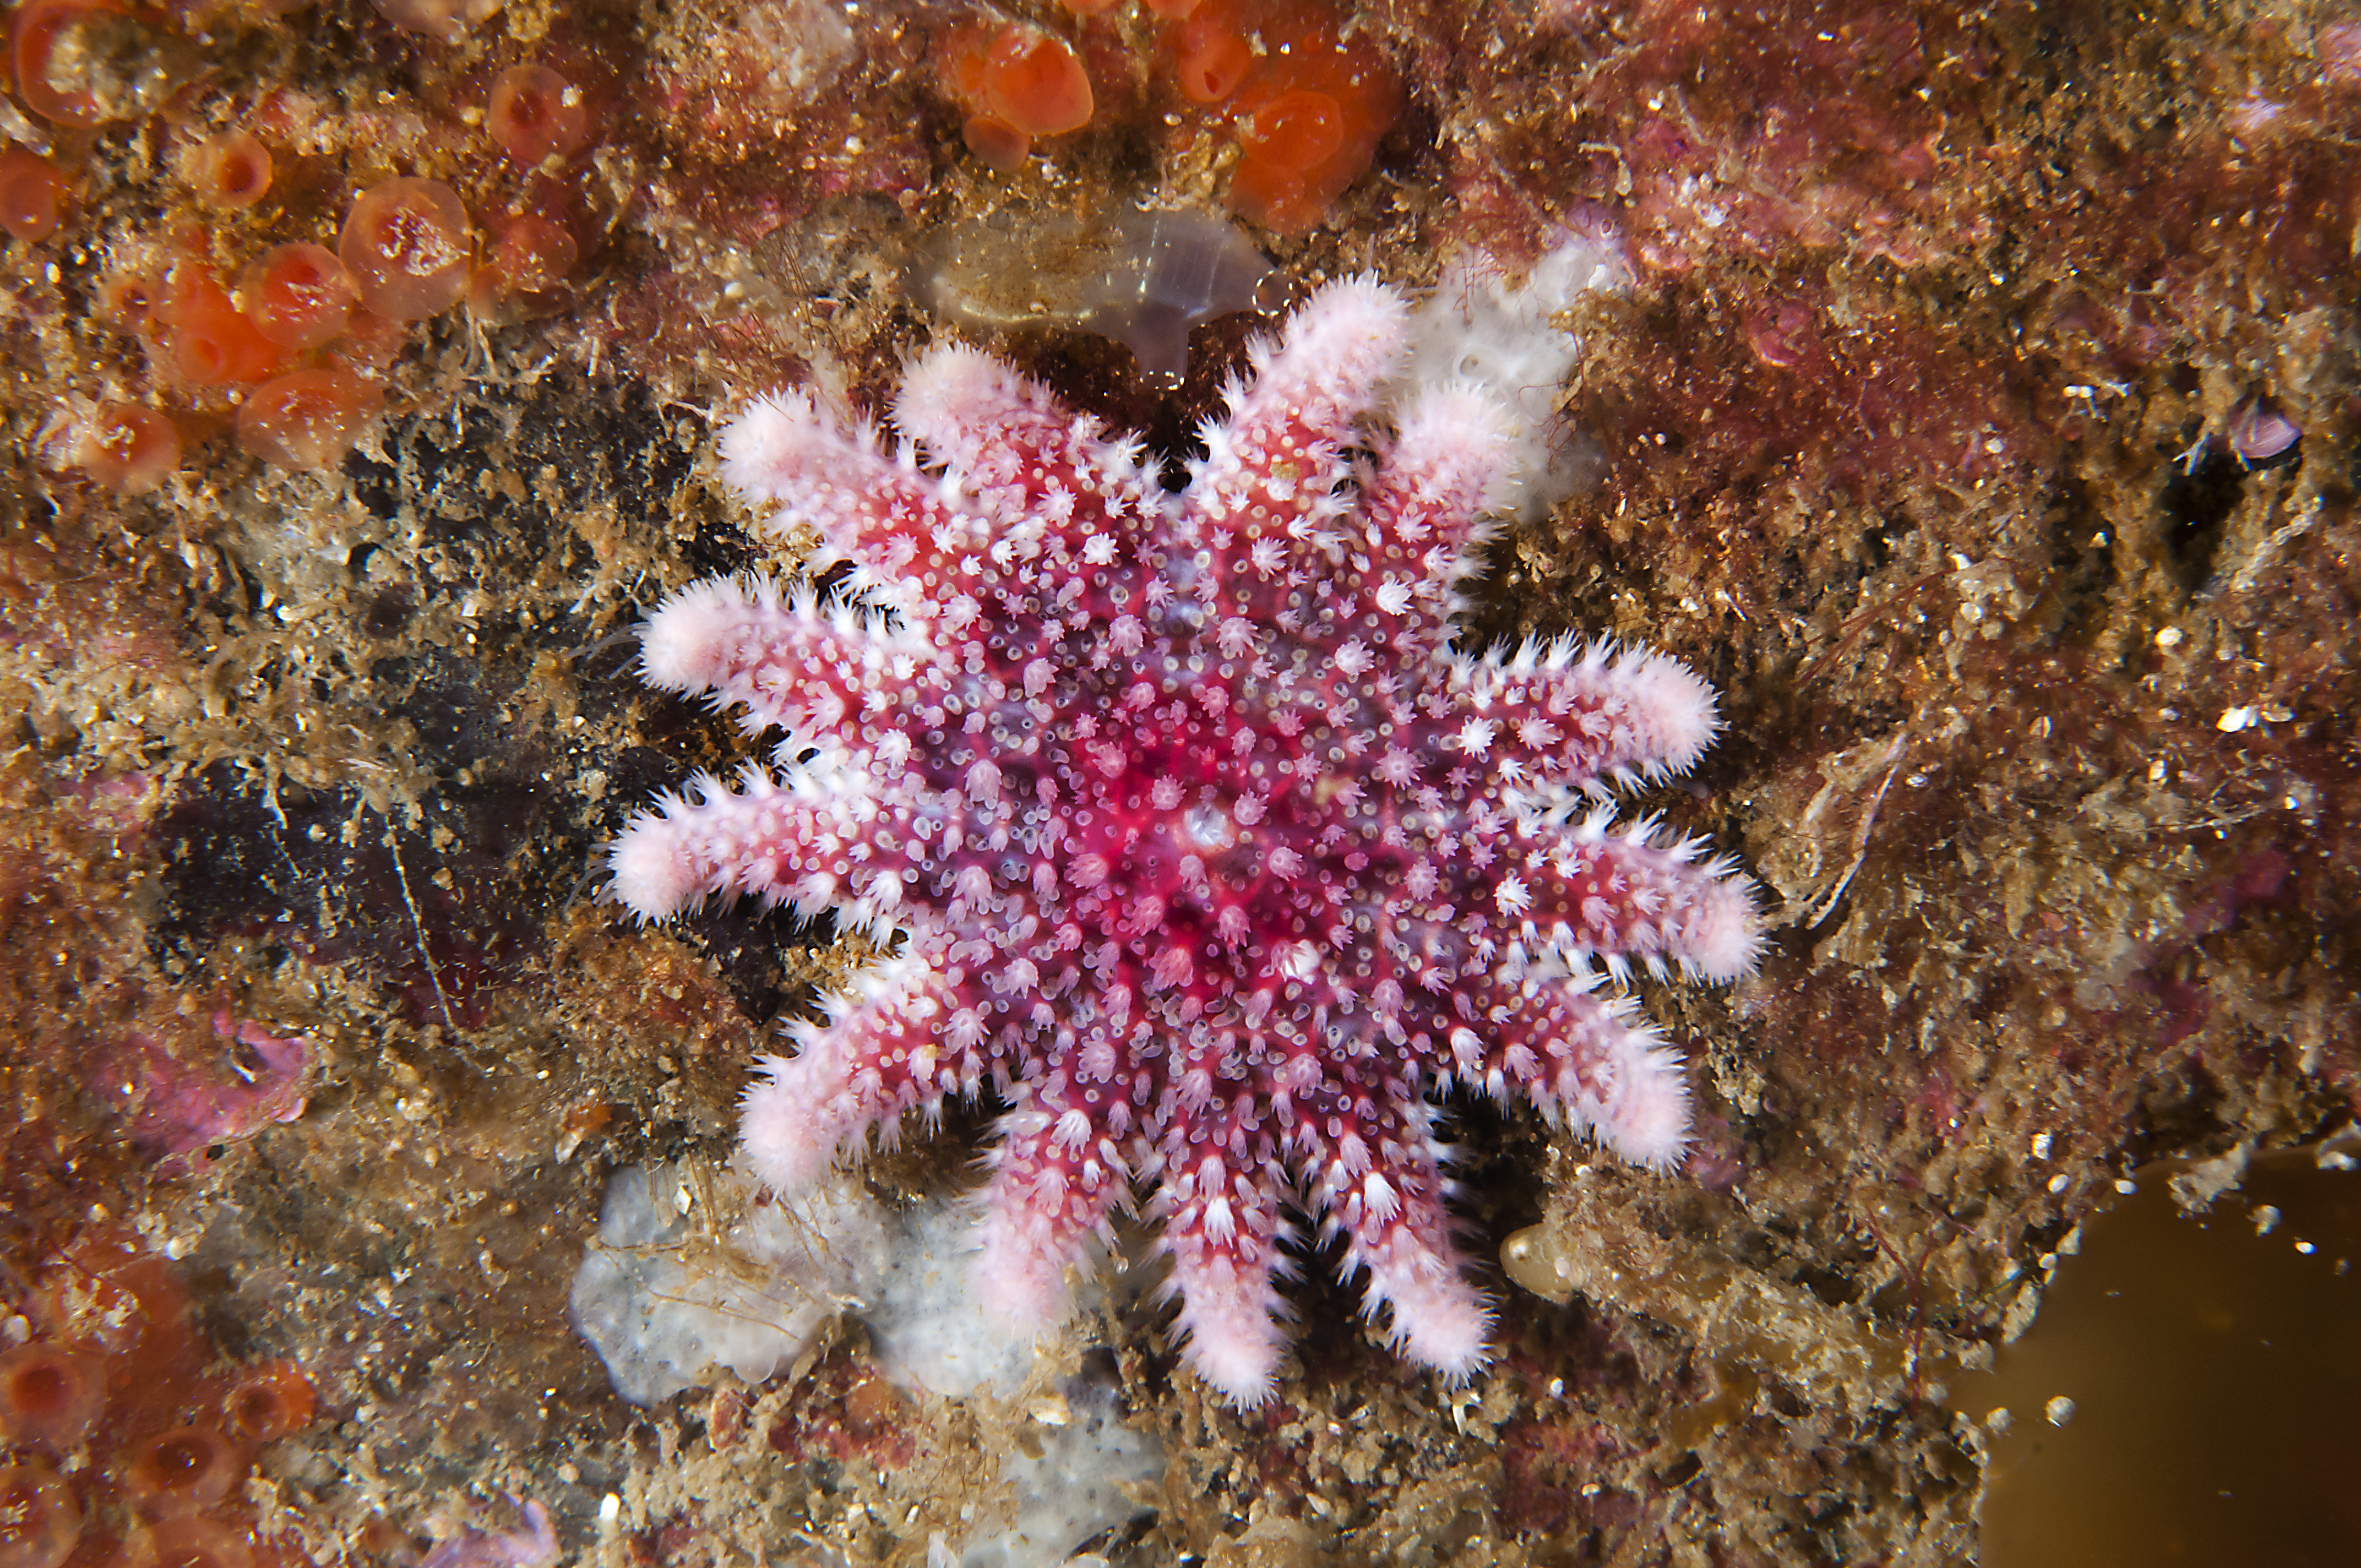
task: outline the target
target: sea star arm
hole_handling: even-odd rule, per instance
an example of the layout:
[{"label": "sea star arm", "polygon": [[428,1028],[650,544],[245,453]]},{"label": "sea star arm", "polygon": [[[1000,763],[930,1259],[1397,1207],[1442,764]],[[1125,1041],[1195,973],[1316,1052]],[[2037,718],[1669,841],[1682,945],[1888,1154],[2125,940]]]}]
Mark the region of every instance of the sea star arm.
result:
[{"label": "sea star arm", "polygon": [[1505,657],[1456,659],[1452,671],[1458,750],[1474,754],[1506,782],[1522,784],[1563,784],[1597,794],[1688,772],[1722,727],[1711,689],[1678,660],[1647,649],[1562,638],[1542,642],[1528,641]]},{"label": "sea star arm", "polygon": [[923,1104],[935,1116],[947,1091],[973,1092],[987,1065],[975,1047],[954,1048],[940,1038],[939,1025],[948,1000],[931,960],[938,944],[920,933],[903,953],[853,974],[844,994],[822,999],[830,1016],[823,1023],[798,1020],[786,1032],[798,1049],[793,1058],[768,1056],[757,1062],[759,1077],[746,1091],[741,1105],[741,1150],[750,1169],[773,1189],[788,1196],[807,1189],[829,1169],[839,1155],[874,1127],[890,1142],[905,1112]]},{"label": "sea star arm", "polygon": [[[1251,1097],[1242,1094],[1225,1108],[1208,1105],[1192,1121],[1170,1123],[1156,1150],[1162,1167],[1156,1205],[1163,1219],[1160,1246],[1173,1260],[1163,1291],[1180,1303],[1176,1322],[1185,1364],[1239,1409],[1250,1409],[1268,1398],[1288,1334],[1289,1308],[1277,1288],[1277,1277],[1289,1268],[1280,1246],[1290,1229],[1280,1211],[1280,1197],[1292,1189],[1283,1164],[1267,1135],[1244,1133],[1252,1116]],[[1190,1135],[1210,1125],[1214,1135],[1199,1141]]]},{"label": "sea star arm", "polygon": [[790,765],[776,774],[750,763],[741,773],[734,791],[708,774],[692,778],[684,793],[666,792],[632,817],[609,848],[609,895],[644,920],[661,920],[712,897],[760,896],[770,906],[791,901],[806,919],[840,903],[848,924],[889,927],[899,914],[904,890],[917,869],[909,858],[913,806],[895,790],[880,791],[871,775],[839,767]]},{"label": "sea star arm", "polygon": [[1299,1146],[1315,1212],[1324,1214],[1324,1228],[1347,1238],[1345,1274],[1367,1271],[1366,1312],[1374,1317],[1381,1305],[1391,1310],[1388,1343],[1407,1358],[1460,1380],[1483,1365],[1493,1314],[1466,1276],[1445,1200],[1452,1188],[1441,1171],[1445,1147],[1433,1133],[1432,1109],[1411,1080],[1397,1079],[1354,1093],[1345,1087],[1314,1102]]},{"label": "sea star arm", "polygon": [[1066,1270],[1086,1262],[1093,1240],[1107,1239],[1109,1210],[1129,1201],[1130,1168],[1102,1113],[1084,1103],[1084,1091],[1060,1071],[1038,1087],[1019,1084],[1014,1091],[1016,1103],[999,1124],[1000,1139],[985,1157],[993,1174],[981,1194],[972,1277],[983,1306],[1005,1322],[1036,1329],[1054,1324],[1066,1316]]},{"label": "sea star arm", "polygon": [[1045,455],[1064,455],[1078,437],[1096,432],[1096,422],[1082,422],[1047,389],[990,353],[949,341],[930,349],[911,366],[895,403],[895,424],[953,473],[980,490],[1012,483],[1021,487],[1010,499],[1021,504],[1047,494],[1047,486],[1035,466]]},{"label": "sea star arm", "polygon": [[818,535],[826,553],[812,565],[816,571],[840,558],[854,567],[845,592],[873,591],[883,603],[906,615],[926,616],[950,606],[974,575],[975,552],[984,543],[983,521],[962,506],[959,488],[924,474],[906,452],[889,457],[865,425],[849,432],[802,389],[757,398],[723,431],[719,444],[724,476],[749,500],[770,509],[758,514],[757,530],[773,541],[785,542],[800,527]]},{"label": "sea star arm", "polygon": [[1216,611],[1243,620],[1301,624],[1315,578],[1325,571],[1347,503],[1339,488],[1348,471],[1341,455],[1376,391],[1404,353],[1407,309],[1401,296],[1364,277],[1325,284],[1290,321],[1279,343],[1257,345],[1247,381],[1230,389],[1231,417],[1200,429],[1208,455],[1196,465],[1180,507],[1222,534],[1226,546],[1213,552]]},{"label": "sea star arm", "polygon": [[1422,389],[1400,412],[1396,438],[1367,484],[1348,540],[1352,556],[1348,581],[1359,593],[1356,621],[1405,657],[1422,661],[1446,642],[1448,620],[1462,606],[1457,584],[1482,570],[1474,550],[1488,532],[1482,518],[1502,486],[1511,459],[1511,430],[1506,411],[1497,400],[1464,385],[1445,384]]},{"label": "sea star arm", "polygon": [[1491,899],[1504,928],[1514,930],[1527,947],[1553,948],[1577,965],[1596,955],[1620,979],[1634,958],[1660,975],[1668,963],[1711,981],[1728,982],[1752,970],[1762,940],[1747,885],[1724,860],[1699,861],[1704,840],[1685,839],[1664,842],[1653,818],[1611,831],[1611,809],[1602,807],[1560,831],[1535,833],[1527,822],[1523,850],[1510,854],[1510,870],[1492,884]]},{"label": "sea star arm", "polygon": [[1055,619],[1067,630],[1093,629],[1087,643],[1077,643],[1065,672],[1038,646],[1018,664],[994,667],[1030,698],[1042,696],[1062,674],[1070,689],[1074,666],[1104,663],[1145,642],[1142,603],[1108,587],[1130,581],[1151,543],[1168,535],[1171,514],[1153,462],[1142,463],[1137,443],[1107,440],[1097,419],[1076,415],[1040,386],[992,356],[964,345],[947,345],[932,349],[913,367],[896,404],[896,423],[946,467],[946,477],[989,522],[990,543],[972,555],[970,593],[984,604],[988,624],[1027,623]]},{"label": "sea star arm", "polygon": [[941,683],[933,679],[936,656],[925,638],[839,601],[824,607],[808,584],[785,589],[764,575],[702,580],[669,597],[641,629],[642,679],[657,689],[706,696],[721,710],[737,709],[740,727],[752,735],[774,726],[786,731],[796,748],[831,739],[847,717],[917,696]]},{"label": "sea star arm", "polygon": [[[1098,419],[1076,414],[1040,385],[988,353],[957,343],[932,348],[912,367],[895,404],[895,424],[917,441],[995,519],[1020,525],[1027,518],[1046,521],[1087,542],[1095,511],[1118,516],[1151,516],[1163,500],[1155,464],[1140,462],[1137,442],[1108,440]],[[1102,569],[1110,559],[1086,563]]]},{"label": "sea star arm", "polygon": [[1690,1119],[1689,1098],[1678,1056],[1626,995],[1601,992],[1598,974],[1568,975],[1551,966],[1513,978],[1493,973],[1462,981],[1469,1002],[1466,1017],[1435,1019],[1450,1069],[1444,1077],[1476,1087],[1504,1107],[1525,1096],[1551,1115],[1565,1114],[1577,1131],[1591,1130],[1615,1153],[1636,1163],[1664,1169],[1677,1164],[1686,1146]]}]

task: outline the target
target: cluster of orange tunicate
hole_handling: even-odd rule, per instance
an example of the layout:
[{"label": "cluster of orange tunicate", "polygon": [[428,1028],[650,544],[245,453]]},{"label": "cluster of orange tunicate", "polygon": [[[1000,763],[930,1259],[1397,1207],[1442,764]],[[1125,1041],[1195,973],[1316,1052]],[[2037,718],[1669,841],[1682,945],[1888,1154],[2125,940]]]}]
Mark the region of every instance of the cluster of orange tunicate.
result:
[{"label": "cluster of orange tunicate", "polygon": [[[247,451],[280,466],[320,469],[336,464],[381,405],[382,335],[356,334],[357,286],[344,265],[322,247],[300,243],[278,246],[253,258],[232,287],[194,244],[176,255],[159,280],[137,280],[119,292],[127,324],[147,343],[157,378],[193,391],[236,390],[237,439]],[[203,428],[202,419],[111,402],[83,422],[72,460],[93,477],[133,494],[153,488],[178,466],[185,426]],[[300,391],[301,419],[287,412]]]},{"label": "cluster of orange tunicate", "polygon": [[939,50],[943,82],[968,114],[961,129],[970,151],[989,167],[1009,170],[1022,164],[1035,137],[1060,135],[1086,126],[1094,111],[1094,98],[1085,66],[1070,43],[1045,28],[1020,21],[998,27],[971,26],[952,30]]},{"label": "cluster of orange tunicate", "polygon": [[546,65],[526,62],[501,71],[489,87],[483,126],[485,135],[527,180],[522,197],[491,218],[479,262],[470,280],[467,298],[471,312],[493,319],[540,314],[563,302],[562,287],[582,259],[582,248],[567,218],[569,204],[556,179],[591,146],[597,117],[587,89]]},{"label": "cluster of orange tunicate", "polygon": [[[593,109],[583,90],[546,65],[525,62],[498,74],[484,93],[478,168],[522,170],[523,192],[480,226],[457,190],[442,181],[396,175],[355,190],[335,233],[326,233],[319,159],[300,157],[270,97],[248,107],[246,122],[185,137],[172,165],[202,216],[168,223],[159,245],[119,247],[133,260],[98,286],[99,313],[146,346],[149,389],[183,406],[171,411],[117,400],[85,406],[58,452],[95,480],[132,494],[156,488],[179,468],[185,446],[221,428],[230,404],[239,444],[275,466],[333,469],[383,406],[385,371],[401,351],[408,325],[467,303],[476,313],[506,319],[552,309],[583,253],[570,224],[578,203],[560,180],[595,131]],[[170,14],[135,10],[128,0],[24,0],[10,14],[6,82],[24,104],[79,143],[96,124],[148,112],[135,100],[102,101],[84,57],[159,39]],[[0,229],[35,244],[57,234],[71,194],[66,177],[51,159],[0,144]],[[467,0],[412,6],[427,32],[469,14]]]},{"label": "cluster of orange tunicate", "polygon": [[215,1347],[198,1331],[179,1278],[170,1265],[115,1237],[85,1237],[48,1272],[12,1325],[30,1334],[0,1354],[0,1563],[15,1568],[296,1568],[307,1561],[292,1542],[270,1534],[244,1493],[258,1451],[310,1423],[314,1404],[310,1382],[291,1365],[217,1367]]},{"label": "cluster of orange tunicate", "polygon": [[[1148,11],[1171,24],[1177,83],[1187,101],[1210,107],[1234,137],[1240,153],[1224,199],[1234,213],[1281,233],[1312,226],[1368,167],[1378,142],[1403,108],[1400,76],[1366,35],[1345,33],[1346,15],[1328,0],[1148,0]],[[939,80],[966,113],[963,139],[981,162],[1002,170],[1021,166],[1037,137],[1075,130],[1090,120],[1094,100],[1084,62],[1071,43],[1038,25],[1011,21],[999,27],[971,25],[949,32],[937,52]],[[1067,9],[1087,18],[1113,9],[1120,0],[1066,0]]]},{"label": "cluster of orange tunicate", "polygon": [[1226,197],[1234,213],[1283,233],[1307,229],[1368,168],[1378,142],[1402,110],[1401,83],[1389,63],[1366,35],[1343,36],[1344,17],[1334,6],[1305,0],[1202,0],[1180,26],[1177,63],[1181,90],[1192,101],[1216,106],[1228,118],[1241,152]]}]

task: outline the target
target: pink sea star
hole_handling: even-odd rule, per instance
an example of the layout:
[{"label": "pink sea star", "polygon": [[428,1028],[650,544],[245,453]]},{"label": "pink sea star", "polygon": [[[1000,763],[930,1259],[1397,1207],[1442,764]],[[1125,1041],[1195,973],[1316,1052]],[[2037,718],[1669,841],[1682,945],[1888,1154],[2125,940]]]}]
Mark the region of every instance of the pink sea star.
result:
[{"label": "pink sea star", "polygon": [[1323,287],[1254,362],[1178,495],[1126,444],[983,353],[939,346],[907,374],[894,418],[935,466],[840,424],[800,392],[756,400],[721,437],[725,471],[772,540],[816,533],[831,591],[752,577],[697,583],[660,607],[643,630],[642,677],[738,709],[747,731],[784,730],[770,769],[749,765],[732,790],[706,776],[637,815],[611,848],[612,895],[648,920],[719,894],[823,910],[897,947],[791,1033],[796,1054],[765,1058],[743,1104],[742,1155],[782,1193],[807,1187],[870,1131],[993,1082],[1007,1105],[981,1202],[974,1282],[989,1306],[1019,1323],[1062,1316],[1066,1277],[1139,1182],[1151,1184],[1190,1365],[1241,1407],[1267,1397],[1283,1344],[1286,1209],[1323,1216],[1401,1354],[1457,1377],[1481,1365],[1491,1314],[1461,1269],[1430,1093],[1457,1081],[1564,1114],[1628,1157],[1668,1168],[1685,1147],[1688,1105],[1678,1058],[1590,964],[1730,980],[1751,967],[1759,940],[1748,884],[1694,840],[1658,843],[1650,825],[1611,831],[1605,790],[1689,768],[1719,727],[1710,689],[1665,656],[1559,639],[1488,659],[1452,651],[1449,626],[1508,454],[1507,414],[1469,386],[1430,387],[1407,399],[1376,462],[1356,468],[1346,450],[1403,353],[1406,302],[1359,279]]}]

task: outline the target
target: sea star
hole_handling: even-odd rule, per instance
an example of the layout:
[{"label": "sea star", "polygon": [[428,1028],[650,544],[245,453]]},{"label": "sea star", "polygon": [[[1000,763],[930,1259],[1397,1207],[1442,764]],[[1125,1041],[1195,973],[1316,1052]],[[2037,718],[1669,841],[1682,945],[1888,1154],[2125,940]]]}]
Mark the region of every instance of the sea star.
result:
[{"label": "sea star", "polygon": [[1482,1365],[1491,1312],[1461,1269],[1431,1094],[1457,1081],[1564,1114],[1628,1157],[1665,1168],[1683,1153],[1689,1114],[1679,1059],[1589,962],[1729,981],[1751,967],[1759,941],[1749,883],[1694,839],[1660,843],[1651,823],[1611,831],[1607,789],[1688,769],[1719,728],[1710,688],[1666,656],[1561,639],[1485,658],[1451,650],[1451,621],[1510,448],[1509,415],[1467,384],[1431,386],[1406,398],[1375,462],[1356,466],[1347,452],[1404,351],[1406,301],[1365,278],[1324,286],[1254,359],[1178,495],[1137,453],[984,353],[941,345],[909,370],[894,417],[932,467],[792,392],[755,400],[721,436],[724,471],[774,542],[817,534],[822,549],[797,587],[758,576],[698,582],[664,603],[642,630],[642,678],[736,709],[747,732],[785,731],[768,768],[749,764],[733,790],[705,775],[635,816],[610,849],[611,896],[653,921],[719,894],[825,911],[892,948],[762,1066],[743,1102],[742,1156],[782,1194],[808,1188],[869,1131],[992,1084],[1007,1105],[980,1202],[975,1288],[1008,1321],[1048,1324],[1062,1315],[1067,1277],[1138,1183],[1151,1183],[1189,1365],[1241,1408],[1268,1397],[1283,1344],[1286,1209],[1323,1217],[1402,1355],[1456,1378]]}]

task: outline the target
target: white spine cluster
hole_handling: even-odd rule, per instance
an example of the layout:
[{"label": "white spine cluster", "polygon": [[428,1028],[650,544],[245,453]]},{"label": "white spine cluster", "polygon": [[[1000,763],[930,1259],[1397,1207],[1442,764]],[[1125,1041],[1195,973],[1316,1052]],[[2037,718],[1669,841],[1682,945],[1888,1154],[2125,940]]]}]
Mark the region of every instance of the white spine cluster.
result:
[{"label": "white spine cluster", "polygon": [[1630,288],[1632,274],[1617,238],[1599,228],[1562,230],[1553,247],[1515,280],[1499,260],[1485,251],[1465,252],[1447,265],[1437,287],[1411,319],[1411,351],[1401,379],[1411,385],[1461,380],[1483,389],[1506,404],[1516,434],[1504,484],[1517,511],[1532,521],[1587,485],[1596,462],[1586,438],[1556,417],[1555,403],[1583,350],[1579,337],[1560,323],[1565,313],[1587,295],[1621,293]]}]

